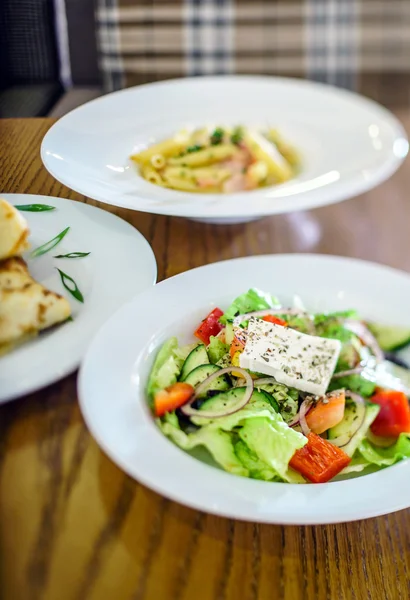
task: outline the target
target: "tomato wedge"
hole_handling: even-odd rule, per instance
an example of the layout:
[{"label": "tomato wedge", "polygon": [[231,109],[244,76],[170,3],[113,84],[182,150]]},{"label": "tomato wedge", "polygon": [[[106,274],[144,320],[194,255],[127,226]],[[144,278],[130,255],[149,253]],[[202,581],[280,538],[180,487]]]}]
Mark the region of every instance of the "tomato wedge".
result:
[{"label": "tomato wedge", "polygon": [[273,315],[266,315],[262,317],[262,320],[275,324],[283,326],[287,326],[287,322],[280,318]]},{"label": "tomato wedge", "polygon": [[306,421],[309,428],[316,434],[321,434],[342,421],[344,415],[345,403],[345,394],[343,390],[332,393],[317,401],[307,414],[306,417]]},{"label": "tomato wedge", "polygon": [[215,336],[223,329],[223,325],[218,321],[223,314],[223,312],[218,308],[214,308],[208,315],[201,323],[193,334],[199,339],[207,346],[210,342],[210,337]]},{"label": "tomato wedge", "polygon": [[333,445],[314,433],[308,434],[308,443],[302,448],[296,451],[288,465],[300,473],[307,479],[313,483],[324,483],[328,481],[338,474],[345,467],[350,463],[351,459],[343,450]]},{"label": "tomato wedge", "polygon": [[371,398],[371,402],[378,404],[381,408],[375,420],[371,426],[371,431],[374,435],[382,437],[397,437],[402,433],[410,433],[410,408],[407,396],[402,392],[378,388],[375,393]]},{"label": "tomato wedge", "polygon": [[159,417],[163,416],[166,412],[171,412],[185,404],[192,396],[194,392],[193,386],[183,382],[178,382],[157,393],[154,398],[154,403],[155,415]]}]

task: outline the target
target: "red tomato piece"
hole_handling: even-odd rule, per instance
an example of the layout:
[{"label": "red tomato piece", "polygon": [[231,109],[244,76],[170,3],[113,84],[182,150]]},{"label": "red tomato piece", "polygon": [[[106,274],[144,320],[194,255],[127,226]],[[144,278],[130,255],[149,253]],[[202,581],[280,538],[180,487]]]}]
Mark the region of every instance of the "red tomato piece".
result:
[{"label": "red tomato piece", "polygon": [[215,336],[223,329],[223,325],[218,321],[223,314],[223,312],[218,308],[214,308],[208,315],[201,323],[194,333],[195,336],[202,341],[205,345],[209,344],[211,336]]},{"label": "red tomato piece", "polygon": [[279,318],[274,315],[264,315],[266,316],[262,317],[262,320],[275,324],[283,326],[287,326],[287,322],[284,320]]},{"label": "red tomato piece", "polygon": [[375,394],[371,397],[371,401],[381,406],[379,413],[370,428],[372,433],[377,436],[384,437],[397,437],[402,433],[410,433],[410,408],[407,396],[402,392],[391,390],[380,389],[376,390]]},{"label": "red tomato piece", "polygon": [[350,463],[351,459],[343,450],[333,445],[314,433],[308,434],[308,443],[302,448],[296,451],[288,465],[300,473],[307,479],[313,483],[324,483],[328,481],[338,474],[345,467]]},{"label": "red tomato piece", "polygon": [[159,417],[163,416],[166,412],[171,412],[188,402],[188,401],[192,396],[194,392],[193,386],[183,382],[178,382],[157,393],[154,398],[154,407],[156,416]]}]

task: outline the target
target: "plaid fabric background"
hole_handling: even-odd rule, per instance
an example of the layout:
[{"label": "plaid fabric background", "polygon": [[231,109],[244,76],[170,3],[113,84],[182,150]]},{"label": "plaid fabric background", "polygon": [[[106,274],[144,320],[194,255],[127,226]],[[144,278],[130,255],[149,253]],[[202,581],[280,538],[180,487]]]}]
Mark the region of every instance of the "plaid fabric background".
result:
[{"label": "plaid fabric background", "polygon": [[304,77],[359,91],[387,105],[408,103],[410,87],[410,0],[97,0],[96,16],[100,66],[106,91],[146,82],[187,75],[239,73],[272,74]]}]

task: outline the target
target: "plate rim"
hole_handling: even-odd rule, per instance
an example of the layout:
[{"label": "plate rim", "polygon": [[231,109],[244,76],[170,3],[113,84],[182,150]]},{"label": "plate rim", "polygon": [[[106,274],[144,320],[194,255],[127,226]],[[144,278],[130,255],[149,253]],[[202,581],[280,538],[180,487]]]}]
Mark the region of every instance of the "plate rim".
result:
[{"label": "plate rim", "polygon": [[[54,168],[53,162],[48,160],[46,146],[51,137],[73,113],[80,112],[87,106],[103,102],[109,97],[132,94],[148,88],[174,86],[197,83],[199,78],[187,77],[157,81],[122,89],[94,99],[72,110],[52,125],[43,138],[40,151],[41,159],[46,170],[55,178],[66,186],[99,202],[109,205],[147,213],[187,218],[214,219],[226,219],[234,217],[249,217],[261,218],[277,214],[281,214],[322,207],[344,201],[364,193],[383,183],[397,171],[408,153],[408,146],[405,156],[387,155],[383,163],[369,176],[365,176],[360,172],[356,172],[345,181],[336,181],[312,191],[308,189],[304,191],[284,195],[280,198],[270,198],[271,205],[267,211],[265,206],[254,208],[253,202],[244,202],[239,213],[232,215],[232,210],[223,206],[227,196],[222,194],[212,196],[219,204],[219,208],[216,212],[213,204],[205,205],[199,209],[191,194],[170,190],[174,198],[188,201],[178,206],[161,201],[152,201],[151,205],[139,206],[149,201],[137,189],[133,197],[137,203],[136,208],[118,198],[113,204],[113,199],[85,189],[68,179]],[[408,143],[408,136],[400,120],[388,109],[375,101],[356,92],[328,84],[295,77],[283,77],[240,74],[242,75],[202,76],[199,81],[222,82],[248,81],[272,84],[282,84],[309,89],[322,90],[333,96],[347,99],[370,109],[375,116],[388,122],[396,137],[403,139]],[[277,199],[300,199],[301,205],[275,206]],[[234,201],[244,198],[244,193],[229,194]],[[267,199],[261,193],[260,198]]]},{"label": "plate rim", "polygon": [[[105,454],[127,474],[135,480],[165,497],[185,506],[211,514],[227,518],[258,523],[289,525],[311,525],[341,523],[377,517],[410,507],[410,499],[392,500],[388,506],[359,508],[353,515],[328,518],[317,515],[306,518],[294,518],[290,515],[276,518],[274,512],[263,515],[256,513],[252,516],[236,509],[222,510],[211,505],[204,506],[199,498],[186,500],[175,487],[171,489],[157,480],[154,476],[131,472],[129,466],[110,446],[94,425],[93,419],[89,413],[85,393],[88,365],[105,327],[109,327],[110,321],[114,321],[121,311],[125,311],[127,307],[122,307],[100,330],[89,347],[78,374],[77,386],[80,408],[89,431]],[[160,293],[157,289],[180,277],[190,277],[192,271],[211,269],[216,265],[228,265],[234,261],[251,263],[256,261],[286,258],[325,261],[329,263],[358,263],[364,267],[402,277],[410,284],[410,274],[388,265],[376,263],[372,261],[334,255],[318,254],[290,253],[286,254],[267,254],[223,260],[189,270],[162,281],[154,287],[143,292],[138,298],[142,300],[141,296]],[[244,478],[250,485],[277,486],[282,490],[284,485],[303,490],[310,488],[317,490],[335,486],[341,491],[355,486],[359,480],[374,481],[381,478],[383,484],[386,476],[394,479],[393,473],[400,470],[410,472],[410,458],[385,469],[360,478],[312,486],[302,486],[269,482],[260,482]],[[242,479],[199,461],[202,468],[212,469],[215,479],[223,477]],[[157,434],[171,445],[174,446],[158,429]],[[190,459],[197,462],[196,458],[186,455]],[[150,439],[155,442],[153,433]],[[176,447],[181,454],[185,452]]]},{"label": "plate rim", "polygon": [[[142,243],[146,246],[149,256],[149,261],[150,265],[149,269],[152,274],[150,287],[154,287],[157,281],[158,271],[157,263],[154,251],[146,238],[139,230],[124,219],[104,209],[76,200],[64,197],[52,196],[48,196],[41,194],[9,193],[1,193],[0,196],[14,205],[18,203],[21,204],[27,199],[27,204],[32,203],[39,203],[40,198],[44,202],[56,201],[66,203],[77,203],[83,206],[88,206],[92,213],[96,210],[109,215],[114,219],[120,221],[136,233]],[[20,399],[39,391],[50,385],[54,384],[75,372],[79,367],[90,345],[90,340],[80,356],[69,361],[65,368],[60,369],[58,373],[54,370],[53,375],[44,375],[38,377],[38,382],[34,384],[28,384],[22,385],[14,392],[3,397],[0,395],[0,405]],[[123,304],[115,309],[114,314],[126,303],[133,300],[137,292],[132,298],[124,300]],[[100,323],[94,334],[103,326],[107,319]],[[5,356],[12,356],[12,352]]]}]

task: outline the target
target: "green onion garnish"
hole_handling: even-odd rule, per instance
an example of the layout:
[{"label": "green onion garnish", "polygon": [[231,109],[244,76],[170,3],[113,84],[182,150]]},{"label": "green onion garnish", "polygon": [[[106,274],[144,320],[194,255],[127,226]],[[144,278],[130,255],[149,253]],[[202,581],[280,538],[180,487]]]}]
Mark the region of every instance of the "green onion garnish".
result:
[{"label": "green onion garnish", "polygon": [[54,238],[36,249],[32,252],[30,256],[34,258],[44,254],[48,252],[61,242],[61,241],[69,231],[70,227],[68,227],[64,230]]},{"label": "green onion garnish", "polygon": [[243,139],[243,131],[242,127],[238,126],[233,131],[231,137],[231,142],[234,144],[238,145]]},{"label": "green onion garnish", "polygon": [[15,205],[15,208],[19,210],[20,211],[35,212],[39,212],[55,210],[57,208],[55,207],[50,205],[40,204],[29,204],[25,205]]},{"label": "green onion garnish", "polygon": [[212,145],[217,145],[221,143],[223,139],[224,133],[223,129],[221,128],[216,128],[212,134],[211,133],[210,140]]},{"label": "green onion garnish", "polygon": [[191,153],[199,151],[202,149],[202,146],[197,144],[195,145],[193,145],[186,148],[186,153]]},{"label": "green onion garnish", "polygon": [[61,278],[62,283],[69,293],[80,302],[82,303],[84,302],[84,298],[77,285],[75,281],[68,275],[59,269],[57,268]]},{"label": "green onion garnish", "polygon": [[58,255],[53,257],[57,259],[65,258],[72,259],[85,257],[89,255],[91,253],[89,252],[74,252],[63,255]]}]

